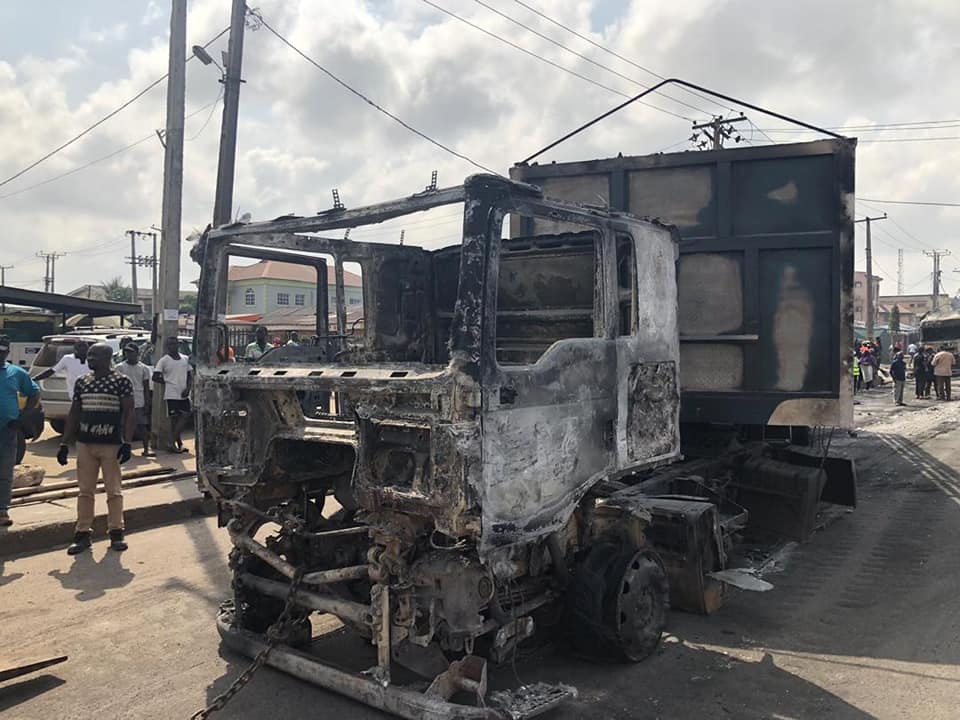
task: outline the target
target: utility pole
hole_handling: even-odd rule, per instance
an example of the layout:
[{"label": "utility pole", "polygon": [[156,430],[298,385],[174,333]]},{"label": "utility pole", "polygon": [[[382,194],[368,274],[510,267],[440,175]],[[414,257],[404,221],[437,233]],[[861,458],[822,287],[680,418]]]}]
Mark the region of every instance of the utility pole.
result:
[{"label": "utility pole", "polygon": [[887,216],[885,212],[883,216],[873,217],[866,217],[860,220],[856,220],[855,223],[865,222],[866,226],[866,241],[865,245],[866,267],[866,319],[865,323],[867,338],[871,340],[874,338],[875,302],[873,287],[872,262],[871,227],[871,222],[886,219]]},{"label": "utility pole", "polygon": [[138,300],[137,273],[136,252],[135,240],[139,233],[134,230],[128,230],[127,233],[130,237],[131,249],[130,261],[131,269],[131,282],[132,298],[131,302],[136,303]]},{"label": "utility pole", "polygon": [[[741,114],[738,118],[723,118],[719,116],[708,122],[693,125],[694,134],[689,138],[701,149],[719,150],[723,148],[724,141],[732,137],[736,132],[732,127],[734,123],[748,121],[747,117]],[[742,138],[737,134],[734,140],[738,144]],[[704,137],[700,137],[699,130],[706,130]]]},{"label": "utility pole", "polygon": [[[157,244],[157,232],[148,233],[152,240],[152,261],[151,265],[152,271],[152,285],[151,308],[151,316],[156,316],[158,301],[158,267]],[[152,317],[151,318],[151,327],[152,325]]]},{"label": "utility pole", "polygon": [[36,256],[44,258],[46,265],[44,283],[44,291],[52,294],[55,290],[55,264],[57,259],[66,255],[65,253],[39,251]]},{"label": "utility pole", "polygon": [[937,251],[938,250],[928,251],[925,250],[923,254],[933,259],[933,274],[932,278],[933,282],[933,291],[931,309],[936,311],[939,307],[940,283],[941,272],[940,267],[940,257],[952,255],[949,250],[945,250]]},{"label": "utility pole", "polygon": [[903,250],[901,247],[898,251],[898,259],[897,282],[897,294],[902,295],[904,291],[903,266]]},{"label": "utility pole", "polygon": [[[12,265],[0,265],[0,286],[5,286],[5,269],[12,269],[15,267]],[[0,308],[0,312],[6,313],[6,306],[4,302]]]},{"label": "utility pole", "polygon": [[[158,303],[157,298],[157,271],[158,267],[157,250],[157,233],[132,230],[128,230],[127,234],[131,236],[131,255],[126,259],[132,266],[132,287],[134,295],[133,302],[139,302],[136,273],[136,267],[152,267],[151,311],[155,316]],[[151,238],[153,246],[152,256],[136,255],[134,238]]]},{"label": "utility pole", "polygon": [[221,130],[218,169],[213,220],[213,226],[228,224],[231,220],[234,183],[240,86],[242,82],[241,74],[246,6],[245,0],[232,0],[230,31],[227,60],[222,81],[224,85],[224,101]]},{"label": "utility pole", "polygon": [[[160,347],[156,351],[156,359],[161,354],[164,341],[169,337],[177,337],[178,331],[183,163],[183,142],[185,86],[186,22],[187,0],[172,0],[169,49],[163,190],[162,197],[162,230],[160,254],[160,315],[157,323]],[[153,402],[152,421],[158,439],[157,447],[166,448],[172,446],[171,429],[163,401]]]}]

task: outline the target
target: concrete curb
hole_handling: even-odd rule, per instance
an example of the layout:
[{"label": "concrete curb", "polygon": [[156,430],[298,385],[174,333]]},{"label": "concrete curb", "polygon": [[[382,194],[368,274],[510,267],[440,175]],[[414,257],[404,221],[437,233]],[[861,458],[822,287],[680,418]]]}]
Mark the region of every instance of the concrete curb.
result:
[{"label": "concrete curb", "polygon": [[[0,535],[0,557],[7,559],[17,556],[28,555],[70,545],[74,536],[75,519],[30,526],[13,526]],[[124,520],[127,533],[139,531],[170,524],[197,517],[216,515],[216,504],[197,495],[162,504],[124,509]],[[106,513],[96,515],[93,527],[93,539],[105,538],[107,534]]]}]

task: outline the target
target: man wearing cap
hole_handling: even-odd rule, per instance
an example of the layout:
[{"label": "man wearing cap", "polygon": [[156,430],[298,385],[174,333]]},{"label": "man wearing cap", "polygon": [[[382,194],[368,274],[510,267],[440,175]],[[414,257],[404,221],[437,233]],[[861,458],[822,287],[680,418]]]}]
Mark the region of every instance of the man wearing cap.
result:
[{"label": "man wearing cap", "polygon": [[24,369],[7,362],[10,349],[10,342],[8,336],[0,336],[0,527],[9,527],[12,523],[9,514],[14,469],[16,462],[20,416],[19,395],[27,397],[27,409],[38,405],[40,389]]},{"label": "man wearing cap", "polygon": [[125,551],[121,465],[131,458],[131,441],[135,427],[133,388],[130,380],[112,368],[112,346],[98,342],[89,349],[88,361],[92,372],[77,381],[63,439],[57,457],[60,465],[67,465],[70,443],[76,440],[78,489],[77,508],[78,519],[74,541],[66,551],[73,556],[90,548],[97,482],[101,472],[107,497],[108,527],[111,550]]}]

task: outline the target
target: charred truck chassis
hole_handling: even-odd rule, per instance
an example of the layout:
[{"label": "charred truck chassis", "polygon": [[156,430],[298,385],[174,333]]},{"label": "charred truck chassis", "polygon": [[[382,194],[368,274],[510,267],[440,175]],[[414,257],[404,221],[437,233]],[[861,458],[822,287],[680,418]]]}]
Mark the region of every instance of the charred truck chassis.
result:
[{"label": "charred truck chassis", "polygon": [[[487,694],[487,660],[506,662],[536,630],[563,627],[578,650],[629,661],[641,660],[654,651],[671,605],[708,613],[722,602],[724,586],[709,574],[724,568],[734,533],[748,521],[744,506],[757,496],[770,505],[769,489],[749,479],[772,468],[783,473],[782,490],[806,519],[831,473],[821,462],[774,457],[768,444],[743,445],[714,459],[680,463],[676,263],[678,238],[673,228],[623,214],[546,200],[537,188],[493,176],[472,176],[464,185],[365,208],[208,230],[194,252],[202,267],[198,312],[196,401],[200,479],[219,502],[221,522],[231,535],[234,599],[222,609],[218,625],[226,645],[252,657],[271,643],[268,665],[406,718],[530,718],[576,694],[570,686],[542,684]],[[318,270],[317,336],[311,344],[275,349],[256,362],[216,365],[216,351],[223,343],[227,268],[231,255],[309,264]],[[416,247],[355,242],[320,235],[455,203],[464,205],[462,244],[431,252]],[[331,613],[377,648],[377,664],[363,672],[347,672],[296,648],[309,642],[311,612]],[[577,225],[581,231],[501,240],[501,228],[508,213]],[[342,263],[361,263],[365,323],[358,333],[346,326]],[[327,327],[325,256],[334,260],[337,328]],[[399,684],[400,667],[428,681]],[[465,693],[474,703],[453,702]]]}]

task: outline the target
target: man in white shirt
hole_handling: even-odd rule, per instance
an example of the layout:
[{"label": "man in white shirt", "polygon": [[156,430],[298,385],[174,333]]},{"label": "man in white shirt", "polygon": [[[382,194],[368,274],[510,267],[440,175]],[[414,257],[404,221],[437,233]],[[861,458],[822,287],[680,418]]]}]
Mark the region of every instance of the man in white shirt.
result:
[{"label": "man in white shirt", "polygon": [[956,363],[955,357],[944,344],[939,352],[935,354],[932,360],[935,388],[938,399],[947,401],[951,400],[951,379],[953,368]]},{"label": "man in white shirt", "polygon": [[166,449],[171,452],[180,453],[188,452],[182,442],[182,431],[190,420],[191,410],[189,397],[193,379],[192,372],[187,356],[178,353],[178,339],[174,337],[167,337],[164,344],[165,355],[158,361],[154,369],[153,382],[163,386],[164,399],[171,422],[174,441],[174,447]]},{"label": "man in white shirt", "polygon": [[90,372],[87,363],[88,342],[78,339],[74,344],[74,353],[65,355],[52,367],[45,370],[32,379],[37,382],[48,378],[55,374],[62,375],[66,377],[66,386],[68,397],[72,399],[77,379]]},{"label": "man in white shirt", "polygon": [[115,370],[129,379],[133,388],[134,408],[137,431],[140,433],[143,445],[142,456],[147,457],[151,455],[150,448],[150,430],[149,432],[152,398],[149,384],[151,377],[150,369],[139,360],[140,356],[140,349],[135,343],[129,342],[123,348],[124,361],[115,366]]}]

